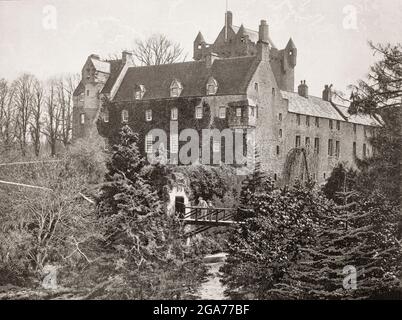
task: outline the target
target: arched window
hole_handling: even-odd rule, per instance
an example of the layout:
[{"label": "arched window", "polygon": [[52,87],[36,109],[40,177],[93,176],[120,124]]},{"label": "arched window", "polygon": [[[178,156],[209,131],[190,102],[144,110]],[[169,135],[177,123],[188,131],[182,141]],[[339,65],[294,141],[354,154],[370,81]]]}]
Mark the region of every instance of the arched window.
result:
[{"label": "arched window", "polygon": [[183,87],[181,83],[177,80],[175,79],[172,83],[170,87],[170,96],[173,97],[178,97],[180,96],[183,89]]},{"label": "arched window", "polygon": [[207,95],[215,95],[217,92],[218,88],[218,84],[216,80],[212,77],[208,80],[206,89]]},{"label": "arched window", "polygon": [[128,123],[129,117],[128,111],[127,110],[123,110],[121,114],[122,118],[122,123]]}]

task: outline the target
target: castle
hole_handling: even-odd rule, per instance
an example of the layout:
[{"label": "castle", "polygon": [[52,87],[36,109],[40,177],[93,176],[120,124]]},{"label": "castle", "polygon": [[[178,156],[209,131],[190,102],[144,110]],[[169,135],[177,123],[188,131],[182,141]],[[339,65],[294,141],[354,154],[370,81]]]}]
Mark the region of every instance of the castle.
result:
[{"label": "castle", "polygon": [[[141,151],[147,154],[155,141],[149,133],[154,128],[165,130],[169,140],[165,147],[170,155],[179,153],[186,141],[179,138],[177,133],[190,128],[200,132],[204,129],[229,129],[235,132],[254,132],[261,168],[277,181],[287,180],[292,171],[304,175],[305,171],[319,183],[325,182],[338,162],[346,162],[353,167],[356,158],[369,157],[373,151],[368,139],[375,133],[375,128],[382,125],[381,118],[365,115],[350,115],[347,107],[336,103],[331,86],[325,85],[321,98],[309,96],[307,82],[302,80],[295,93],[295,82],[294,71],[297,64],[297,49],[291,38],[284,49],[278,50],[271,39],[267,22],[262,19],[258,32],[246,28],[234,26],[232,13],[225,13],[225,24],[214,43],[208,45],[200,31],[194,42],[194,61],[156,66],[133,66],[128,52],[123,52],[121,60],[104,61],[95,55],[89,56],[82,70],[82,79],[74,94],[73,139],[84,138],[95,128],[112,144],[123,125],[128,125],[139,134]],[[221,138],[217,141],[211,139],[211,153],[224,152],[226,140]],[[173,122],[176,132],[171,132]]]}]

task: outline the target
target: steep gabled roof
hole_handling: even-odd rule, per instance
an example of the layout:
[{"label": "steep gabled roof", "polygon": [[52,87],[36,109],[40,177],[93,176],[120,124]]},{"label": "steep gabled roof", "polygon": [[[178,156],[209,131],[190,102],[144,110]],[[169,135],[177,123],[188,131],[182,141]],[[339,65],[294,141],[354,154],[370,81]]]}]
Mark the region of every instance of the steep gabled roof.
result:
[{"label": "steep gabled roof", "polygon": [[351,115],[348,111],[348,107],[336,104],[335,106],[331,103],[320,98],[311,96],[305,98],[296,93],[285,91],[281,91],[282,97],[289,101],[288,107],[288,111],[293,113],[317,117],[350,122],[351,123],[369,126],[381,126],[381,123],[376,119],[370,115],[362,114]]},{"label": "steep gabled roof", "polygon": [[94,66],[95,69],[100,72],[109,74],[111,69],[110,63],[106,61],[102,61],[97,59],[91,58],[91,61]]},{"label": "steep gabled roof", "polygon": [[317,117],[330,119],[334,120],[345,121],[345,120],[333,106],[331,103],[326,101],[319,98],[310,96],[307,98],[301,96],[297,93],[285,91],[281,91],[282,97],[289,101],[288,106],[288,111],[293,113],[312,116]]},{"label": "steep gabled roof", "polygon": [[[339,105],[335,105],[347,119],[348,122],[355,124],[357,124],[369,126],[382,126],[382,124],[376,119],[372,116],[367,114],[357,113],[359,114],[350,114],[348,110],[350,108],[343,106]],[[378,117],[381,121],[381,116],[377,116]]]},{"label": "steep gabled roof", "polygon": [[144,85],[146,90],[143,100],[170,98],[170,85],[175,78],[184,86],[180,97],[199,96],[206,96],[206,85],[210,77],[215,78],[219,85],[217,95],[232,95],[245,94],[252,75],[255,71],[258,65],[255,57],[235,57],[237,58],[219,59],[215,60],[211,67],[208,69],[205,61],[195,61],[155,66],[133,67],[129,68],[115,97],[115,100],[125,101],[133,99],[134,89],[135,85]]},{"label": "steep gabled roof", "polygon": [[119,60],[113,60],[109,61],[110,65],[111,65],[110,69],[111,69],[110,75],[103,88],[101,91],[101,93],[106,94],[110,93],[110,92],[118,77],[124,65],[123,64],[121,59]]}]

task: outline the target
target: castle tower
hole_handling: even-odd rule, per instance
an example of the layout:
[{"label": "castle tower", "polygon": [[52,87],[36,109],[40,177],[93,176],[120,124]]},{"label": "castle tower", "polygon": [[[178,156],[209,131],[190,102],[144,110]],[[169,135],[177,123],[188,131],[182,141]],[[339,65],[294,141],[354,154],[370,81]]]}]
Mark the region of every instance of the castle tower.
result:
[{"label": "castle tower", "polygon": [[206,44],[205,40],[201,32],[199,32],[193,44],[193,58],[194,60],[198,60],[202,59],[205,54]]}]

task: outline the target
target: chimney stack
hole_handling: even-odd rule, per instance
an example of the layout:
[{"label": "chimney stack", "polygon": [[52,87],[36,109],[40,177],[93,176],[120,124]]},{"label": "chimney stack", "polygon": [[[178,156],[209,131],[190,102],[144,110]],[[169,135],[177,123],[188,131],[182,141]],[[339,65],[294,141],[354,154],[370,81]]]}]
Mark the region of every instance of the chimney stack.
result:
[{"label": "chimney stack", "polygon": [[233,21],[233,15],[231,11],[227,11],[226,14],[226,18],[225,25],[228,27],[232,27]]},{"label": "chimney stack", "polygon": [[308,98],[309,95],[308,90],[308,85],[306,84],[306,80],[302,81],[301,80],[301,84],[298,87],[298,94],[303,97]]},{"label": "chimney stack", "polygon": [[127,62],[131,62],[130,60],[132,56],[132,53],[128,51],[123,51],[122,54],[122,61],[123,65],[127,64]]},{"label": "chimney stack", "polygon": [[325,84],[325,88],[322,94],[322,99],[325,101],[331,102],[332,100],[332,89],[333,85],[331,84],[330,86],[326,85]]},{"label": "chimney stack", "polygon": [[259,40],[257,43],[257,58],[262,61],[269,61],[270,52],[269,51],[269,38],[268,31],[269,33],[268,25],[266,21],[267,20],[261,20],[261,22],[259,28]]},{"label": "chimney stack", "polygon": [[261,22],[259,28],[259,42],[262,42],[268,44],[269,42],[269,27],[266,20],[261,20]]}]

